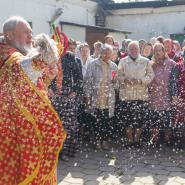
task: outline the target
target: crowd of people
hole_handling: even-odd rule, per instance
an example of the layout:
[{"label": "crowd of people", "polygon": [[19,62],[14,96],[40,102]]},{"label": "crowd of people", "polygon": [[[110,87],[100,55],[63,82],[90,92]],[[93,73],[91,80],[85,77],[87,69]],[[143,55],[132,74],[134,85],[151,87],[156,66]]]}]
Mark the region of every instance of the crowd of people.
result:
[{"label": "crowd of people", "polygon": [[120,45],[111,35],[106,35],[103,42],[96,41],[92,50],[87,43],[82,43],[69,38],[67,52],[60,53],[55,42],[47,35],[42,33],[32,39],[32,30],[28,22],[21,17],[11,17],[3,23],[3,35],[0,39],[0,122],[0,184],[37,184],[52,185],[56,184],[56,169],[58,157],[63,160],[68,161],[70,157],[75,157],[78,147],[84,147],[83,143],[89,140],[89,145],[97,150],[110,150],[110,141],[118,142],[123,141],[123,147],[130,148],[139,148],[145,145],[149,147],[157,147],[161,144],[182,148],[185,118],[185,78],[184,55],[185,47],[180,45],[178,41],[163,37],[151,38],[150,43],[142,39],[138,41],[125,38]]},{"label": "crowd of people", "polygon": [[[67,139],[64,145],[64,150],[60,153],[60,158],[64,160],[69,160],[69,157],[74,157],[78,145],[82,142],[89,140],[90,145],[96,149],[110,150],[110,141],[118,142],[123,139],[124,147],[129,148],[135,147],[138,148],[144,145],[151,147],[157,147],[162,144],[179,148],[183,147],[182,139],[185,120],[185,87],[184,48],[180,46],[178,41],[160,36],[156,38],[151,38],[150,43],[142,39],[138,41],[129,39],[124,39],[120,48],[118,43],[111,35],[107,35],[102,42],[98,41],[94,43],[94,48],[91,49],[88,43],[82,43],[70,39],[69,44],[68,51],[61,61],[63,72],[63,82],[61,90],[61,95],[57,100],[55,95],[52,99],[53,105],[59,113],[68,134]],[[50,87],[56,95],[56,84],[54,79]]]}]

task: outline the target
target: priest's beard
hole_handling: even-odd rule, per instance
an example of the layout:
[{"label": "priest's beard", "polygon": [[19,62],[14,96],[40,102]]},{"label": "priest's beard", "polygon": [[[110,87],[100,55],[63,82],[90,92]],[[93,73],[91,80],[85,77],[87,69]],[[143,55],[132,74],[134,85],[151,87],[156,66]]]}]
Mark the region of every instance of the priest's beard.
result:
[{"label": "priest's beard", "polygon": [[31,43],[29,44],[23,45],[15,41],[14,46],[16,48],[22,53],[26,55],[32,50],[32,44]]}]

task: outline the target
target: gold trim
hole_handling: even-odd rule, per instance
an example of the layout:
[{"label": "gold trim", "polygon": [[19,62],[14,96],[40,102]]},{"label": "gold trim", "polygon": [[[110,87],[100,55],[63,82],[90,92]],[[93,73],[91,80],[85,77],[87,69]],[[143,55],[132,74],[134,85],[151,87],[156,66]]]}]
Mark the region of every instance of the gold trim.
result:
[{"label": "gold trim", "polygon": [[[57,121],[61,122],[61,121],[58,115],[52,106],[48,98],[45,97],[45,94],[43,97],[43,93],[38,90],[37,88],[27,76],[24,72],[20,66],[20,72],[21,72],[23,76],[29,84],[39,96],[40,98],[44,100],[44,101],[48,106],[50,110],[51,108],[52,113],[53,112],[57,119]],[[21,53],[17,52],[14,52],[11,56],[6,63],[11,66],[12,60],[18,59],[16,58],[20,56],[22,58],[24,58],[24,57]],[[1,72],[5,71],[1,69],[3,68],[0,69],[0,74],[1,76]]]},{"label": "gold trim", "polygon": [[22,70],[20,70],[23,76],[29,84],[30,85],[33,90],[34,88],[34,90],[39,97],[44,100],[44,101],[49,108],[50,110],[51,108],[51,110],[57,118],[57,121],[61,122],[59,117],[58,116],[56,112],[52,106],[49,99],[47,98],[46,97],[44,93],[43,93],[39,90],[37,88],[33,83],[27,76],[22,69],[23,68],[19,68]]},{"label": "gold trim", "polygon": [[[48,107],[52,112],[55,116],[57,120],[57,123],[59,123],[59,126],[62,126],[62,122],[59,117],[58,115],[52,106],[50,102],[42,92],[37,89],[37,88],[26,75],[22,69],[23,68],[19,68],[21,69],[21,72],[23,76],[29,84],[31,86],[41,99],[43,99],[43,100],[46,104]],[[55,170],[57,169],[58,158],[57,158],[54,164],[54,166],[50,173],[48,174],[50,175],[46,175],[42,178],[43,180],[46,176],[46,180],[43,183],[43,185],[44,185],[45,182],[55,174]],[[64,134],[62,142],[60,147],[59,148],[58,153],[57,151],[57,156],[58,156],[61,149],[62,149],[63,143],[65,140],[67,135],[64,129],[64,133],[62,134]]]},{"label": "gold trim", "polygon": [[[17,98],[15,101],[19,110],[21,110],[21,111],[24,115],[33,125],[36,131],[36,135],[37,135],[40,141],[42,141],[42,139],[40,135],[39,130],[37,129],[35,121],[31,114],[25,109],[27,108],[20,107],[21,103]],[[5,65],[1,68],[0,72],[0,76],[5,70],[4,71],[4,66],[8,67],[8,69],[6,70],[8,70],[12,73],[10,69],[11,69],[12,66],[14,61],[19,57],[23,57],[23,55],[17,52],[16,52],[11,55],[11,56],[7,61]],[[17,185],[26,185],[32,181],[37,175],[39,171],[40,165],[40,161],[37,166],[33,172],[21,182]],[[41,153],[43,152],[41,147]],[[13,90],[12,93],[14,93]]]},{"label": "gold trim", "polygon": [[[17,106],[22,113],[23,113],[27,120],[28,120],[32,123],[33,127],[36,131],[35,131],[37,136],[38,136],[40,142],[42,143],[42,136],[41,135],[39,130],[36,125],[36,123],[33,117],[29,111],[24,107],[22,106],[18,106],[21,105],[20,99],[19,101],[16,97],[16,101],[15,99]],[[37,166],[33,172],[25,179],[20,183],[17,185],[25,185],[31,182],[37,175],[38,174],[41,162],[39,159],[39,162]],[[40,146],[40,159],[43,152],[42,144]]]}]

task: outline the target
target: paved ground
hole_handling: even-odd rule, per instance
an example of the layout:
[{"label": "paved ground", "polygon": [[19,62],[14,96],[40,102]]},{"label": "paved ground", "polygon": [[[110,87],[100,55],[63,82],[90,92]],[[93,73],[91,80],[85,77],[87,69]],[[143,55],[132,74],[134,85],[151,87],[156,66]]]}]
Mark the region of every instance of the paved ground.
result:
[{"label": "paved ground", "polygon": [[122,150],[122,149],[117,150],[113,149],[109,152],[101,151],[96,151],[90,148],[86,148],[81,151],[69,162],[59,162],[58,167],[58,184],[61,185],[185,185],[185,151],[179,151],[168,148],[163,147],[159,149],[148,149],[148,148],[125,150],[127,149]]}]

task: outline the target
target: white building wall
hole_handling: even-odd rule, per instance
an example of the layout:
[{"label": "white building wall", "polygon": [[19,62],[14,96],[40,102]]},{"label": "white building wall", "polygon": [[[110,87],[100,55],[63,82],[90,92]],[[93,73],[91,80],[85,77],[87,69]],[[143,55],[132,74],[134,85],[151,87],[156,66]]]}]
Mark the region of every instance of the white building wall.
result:
[{"label": "white building wall", "polygon": [[[59,23],[59,21],[64,21],[82,24],[93,25],[95,24],[95,16],[97,5],[97,3],[87,0],[86,1],[82,0],[0,0],[0,10],[1,14],[0,19],[0,25],[2,25],[4,21],[11,16],[16,15],[22,16],[23,17],[28,21],[32,22],[33,26],[33,30],[34,34],[37,34],[43,32],[49,34],[50,32],[49,22],[54,13],[57,8],[62,8],[63,12],[61,16],[56,20],[56,23]],[[1,28],[0,32],[2,32],[2,26],[0,28]]]},{"label": "white building wall", "polygon": [[78,27],[70,25],[62,25],[62,29],[65,34],[66,32],[66,34],[68,37],[69,38],[73,39],[77,41],[85,42],[85,39],[86,31],[85,27]]},{"label": "white building wall", "polygon": [[118,41],[120,48],[121,46],[122,41],[125,39],[125,34],[117,32],[109,32],[110,35],[113,36],[114,40],[117,41]]},{"label": "white building wall", "polygon": [[118,10],[112,11],[114,14],[114,16],[108,16],[107,19],[107,26],[116,29],[130,30],[133,34],[129,35],[129,38],[136,39],[144,39],[148,40],[152,37],[162,35],[166,37],[170,37],[170,34],[177,33],[184,33],[185,21],[185,6],[177,6],[173,7],[164,8],[160,8],[152,9],[154,8],[136,9],[132,9]]},{"label": "white building wall", "polygon": [[64,11],[61,17],[60,16],[61,21],[65,21],[75,23],[86,25],[95,25],[95,15],[97,7],[97,3],[91,1],[77,0],[61,0],[59,3],[62,8],[63,6]]}]

